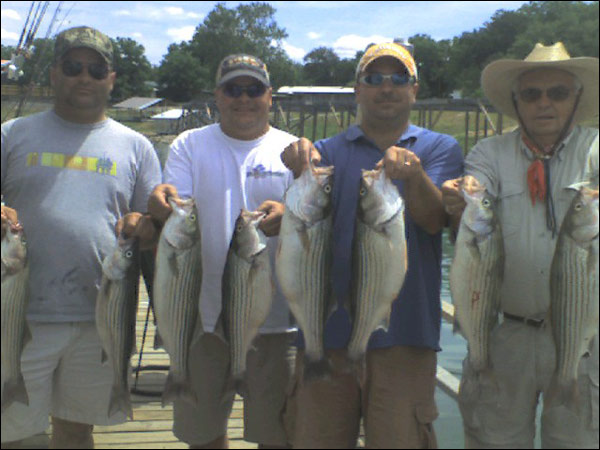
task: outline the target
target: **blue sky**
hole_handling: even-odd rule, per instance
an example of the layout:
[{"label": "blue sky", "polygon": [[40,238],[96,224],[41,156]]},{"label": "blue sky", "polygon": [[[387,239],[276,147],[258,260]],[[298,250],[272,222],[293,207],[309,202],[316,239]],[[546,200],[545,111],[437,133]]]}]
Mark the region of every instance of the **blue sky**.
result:
[{"label": "blue sky", "polygon": [[[305,54],[319,46],[332,47],[340,57],[353,57],[357,50],[363,50],[368,43],[390,40],[396,37],[409,37],[418,33],[427,34],[437,40],[451,38],[483,26],[497,10],[516,10],[527,1],[469,1],[425,2],[331,1],[268,1],[276,10],[275,19],[279,27],[284,28],[288,35],[282,45],[293,60],[300,61]],[[158,65],[170,44],[191,39],[196,26],[200,24],[217,3],[210,1],[193,2],[189,1],[123,1],[119,2],[89,1],[75,2],[63,1],[58,17],[59,31],[72,26],[87,25],[97,28],[113,38],[128,37],[136,40],[145,47],[147,57],[152,64]],[[31,1],[1,1],[1,42],[5,45],[16,45],[27,16]],[[38,37],[46,37],[51,18],[60,2],[52,1],[38,32]],[[228,8],[233,8],[242,2],[229,2],[224,2]]]}]

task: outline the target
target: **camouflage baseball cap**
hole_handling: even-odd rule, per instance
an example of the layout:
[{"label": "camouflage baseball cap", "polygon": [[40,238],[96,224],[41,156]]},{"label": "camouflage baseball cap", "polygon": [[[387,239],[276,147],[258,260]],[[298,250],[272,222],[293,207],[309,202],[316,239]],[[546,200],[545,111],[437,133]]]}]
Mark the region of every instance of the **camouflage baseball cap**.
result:
[{"label": "camouflage baseball cap", "polygon": [[267,87],[270,86],[270,80],[266,64],[256,57],[245,54],[234,54],[224,58],[219,65],[216,77],[216,85],[217,87],[238,76],[249,76],[258,80]]},{"label": "camouflage baseball cap", "polygon": [[106,35],[95,29],[85,26],[67,29],[61,32],[56,38],[54,50],[54,56],[55,60],[62,58],[68,51],[74,48],[89,48],[98,52],[110,66],[113,61],[113,49],[111,40]]}]

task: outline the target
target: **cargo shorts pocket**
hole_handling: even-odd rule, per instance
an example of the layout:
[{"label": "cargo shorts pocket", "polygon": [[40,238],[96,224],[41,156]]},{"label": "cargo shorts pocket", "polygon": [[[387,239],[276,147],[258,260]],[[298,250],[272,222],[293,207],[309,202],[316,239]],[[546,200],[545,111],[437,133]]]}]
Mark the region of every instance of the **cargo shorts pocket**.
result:
[{"label": "cargo shorts pocket", "polygon": [[433,423],[437,418],[439,414],[435,403],[423,403],[421,404],[417,404],[415,410],[416,419],[418,423],[419,432],[420,448],[430,449],[437,448],[437,439],[433,427]]}]

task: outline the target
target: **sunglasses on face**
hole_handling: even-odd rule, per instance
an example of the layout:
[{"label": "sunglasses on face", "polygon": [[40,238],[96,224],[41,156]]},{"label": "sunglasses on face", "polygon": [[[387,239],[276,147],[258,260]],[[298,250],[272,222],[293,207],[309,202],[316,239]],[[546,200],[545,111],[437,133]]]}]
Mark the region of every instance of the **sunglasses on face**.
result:
[{"label": "sunglasses on face", "polygon": [[109,72],[109,68],[107,64],[103,63],[98,63],[84,64],[78,61],[64,60],[61,65],[62,71],[65,76],[71,77],[75,77],[80,75],[83,71],[85,66],[89,75],[96,80],[103,80],[108,76]]},{"label": "sunglasses on face", "polygon": [[359,81],[364,84],[371,86],[380,86],[386,80],[390,80],[394,86],[402,86],[407,84],[413,80],[413,77],[406,73],[398,74],[400,73],[388,74],[385,75],[380,73],[368,73],[359,77]]},{"label": "sunglasses on face", "polygon": [[267,88],[264,84],[259,83],[246,86],[241,86],[234,84],[226,84],[223,91],[228,97],[235,98],[239,98],[245,92],[249,98],[257,98],[261,96],[266,92]]},{"label": "sunglasses on face", "polygon": [[[559,85],[550,88],[545,91],[547,98],[551,100],[551,101],[560,102],[564,101],[569,98],[571,93],[571,89],[563,85]],[[538,101],[542,96],[544,90],[537,88],[527,88],[519,91],[519,97],[523,102],[528,103],[532,103]]]}]

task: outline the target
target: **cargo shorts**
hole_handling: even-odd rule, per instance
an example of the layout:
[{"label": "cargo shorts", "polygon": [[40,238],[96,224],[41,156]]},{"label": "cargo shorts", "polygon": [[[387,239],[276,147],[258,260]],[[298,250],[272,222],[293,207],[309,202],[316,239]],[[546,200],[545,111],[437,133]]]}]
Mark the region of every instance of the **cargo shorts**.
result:
[{"label": "cargo shorts", "polygon": [[[482,379],[473,372],[466,357],[463,363],[463,372],[459,393],[459,405],[463,419],[466,448],[534,448],[536,408],[545,395],[550,385],[555,365],[555,347],[549,326],[539,328],[507,319],[492,332],[490,348],[494,376],[490,379]],[[578,385],[580,403],[578,412],[563,406],[544,406],[541,418],[542,448],[598,448],[598,403],[599,399],[598,382],[598,337],[596,334],[590,350],[580,361]]]},{"label": "cargo shorts", "polygon": [[[289,441],[284,428],[282,415],[285,408],[286,396],[290,386],[295,354],[295,333],[261,334],[254,340],[254,348],[248,352],[246,377],[248,393],[248,398],[244,399],[244,440],[271,446],[286,446]],[[227,435],[228,421],[232,411],[234,400],[233,392],[226,393],[226,386],[229,376],[229,347],[214,333],[205,333],[200,340],[192,349],[190,356],[190,370],[193,388],[198,398],[198,405],[195,406],[186,401],[178,400],[174,402],[174,415],[173,432],[178,439],[195,446],[207,444],[222,436]]]},{"label": "cargo shorts", "polygon": [[303,382],[303,351],[297,353],[295,380],[286,411],[285,421],[293,440],[293,448],[355,448],[360,429],[360,419],[363,418],[366,448],[438,448],[433,425],[438,413],[434,398],[436,379],[437,356],[434,350],[424,348],[397,346],[388,348],[375,349],[367,351],[366,376],[362,388],[355,371],[351,370],[346,359],[346,350],[330,350],[326,352],[334,367],[330,379]]}]

